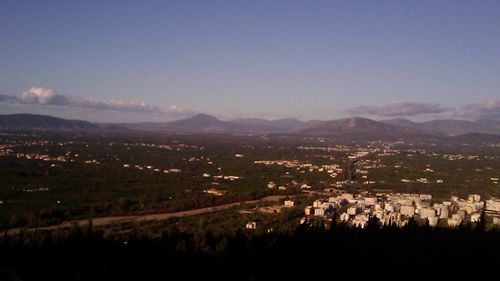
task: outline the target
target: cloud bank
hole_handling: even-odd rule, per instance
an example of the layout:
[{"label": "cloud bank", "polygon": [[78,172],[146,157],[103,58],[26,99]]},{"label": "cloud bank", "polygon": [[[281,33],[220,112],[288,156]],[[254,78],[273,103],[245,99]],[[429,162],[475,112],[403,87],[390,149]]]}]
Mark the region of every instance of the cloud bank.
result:
[{"label": "cloud bank", "polygon": [[177,105],[173,105],[164,108],[152,105],[142,102],[123,100],[97,100],[83,97],[79,97],[56,94],[52,89],[41,87],[32,87],[20,93],[18,96],[10,95],[0,95],[0,106],[3,107],[2,112],[10,114],[15,113],[30,113],[52,115],[60,115],[65,118],[75,118],[92,119],[96,121],[108,121],[119,122],[126,121],[130,122],[139,121],[164,121],[181,118],[193,115],[193,112]]},{"label": "cloud bank", "polygon": [[56,100],[56,96],[52,90],[41,87],[31,87],[30,89],[25,91],[20,94],[19,100],[21,103],[30,104],[51,104],[51,103],[55,98]]},{"label": "cloud bank", "polygon": [[393,117],[412,116],[424,114],[439,114],[448,111],[439,104],[435,103],[423,103],[401,102],[394,102],[388,104],[376,106],[369,105],[354,107],[347,109],[346,113],[350,114],[363,115],[371,115],[387,117]]},{"label": "cloud bank", "polygon": [[475,119],[500,119],[500,100],[496,99],[481,103],[475,103],[463,106],[457,116],[466,118]]},{"label": "cloud bank", "polygon": [[[143,102],[139,102],[120,100],[96,100],[80,97],[73,97],[55,94],[51,89],[40,87],[32,87],[29,89],[22,92],[18,99],[19,103],[25,104],[48,105],[54,105],[69,106],[87,108],[107,110],[111,110],[146,113],[160,113],[164,111],[159,107],[150,105]],[[177,113],[179,110],[176,106]]]},{"label": "cloud bank", "polygon": [[[122,100],[97,100],[83,97],[79,97],[56,94],[52,89],[41,87],[31,87],[17,96],[0,94],[0,104],[3,108],[2,112],[17,113],[36,112],[40,114],[49,114],[58,113],[68,115],[83,116],[87,119],[92,118],[99,120],[112,120],[117,121],[127,120],[131,121],[136,120],[144,122],[149,121],[161,121],[172,120],[191,116],[197,112],[184,109],[176,104],[164,108],[141,102]],[[500,100],[496,99],[481,103],[473,103],[458,107],[444,107],[440,104],[436,103],[402,102],[395,102],[382,105],[365,105],[349,108],[342,113],[350,115],[367,115],[390,118],[397,117],[409,117],[423,115],[431,115],[465,119],[500,119]]]}]

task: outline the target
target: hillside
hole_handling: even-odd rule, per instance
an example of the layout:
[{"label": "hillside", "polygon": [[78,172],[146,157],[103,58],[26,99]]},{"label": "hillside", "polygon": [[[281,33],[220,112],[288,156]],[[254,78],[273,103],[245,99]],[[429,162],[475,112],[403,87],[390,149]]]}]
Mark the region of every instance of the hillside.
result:
[{"label": "hillside", "polygon": [[50,116],[29,114],[13,114],[9,115],[0,115],[0,128],[7,129],[71,129],[76,130],[95,129],[99,127],[94,124],[87,121],[77,120],[71,120],[54,117]]},{"label": "hillside", "polygon": [[496,120],[488,119],[474,121],[447,119],[443,119],[433,120],[421,123],[413,122],[407,119],[401,118],[396,119],[382,120],[383,123],[408,128],[417,129],[427,133],[444,135],[449,136],[453,136],[476,133],[479,134],[491,134],[500,135],[500,121]]},{"label": "hillside", "polygon": [[313,124],[309,127],[298,131],[298,133],[309,135],[327,136],[372,138],[387,137],[405,137],[413,135],[421,135],[420,131],[414,129],[391,125],[365,118],[357,117],[320,122]]},{"label": "hillside", "polygon": [[169,130],[175,130],[195,132],[226,132],[236,127],[229,122],[222,121],[212,116],[205,114],[198,114],[192,117],[175,121],[164,123],[160,125],[161,128]]}]

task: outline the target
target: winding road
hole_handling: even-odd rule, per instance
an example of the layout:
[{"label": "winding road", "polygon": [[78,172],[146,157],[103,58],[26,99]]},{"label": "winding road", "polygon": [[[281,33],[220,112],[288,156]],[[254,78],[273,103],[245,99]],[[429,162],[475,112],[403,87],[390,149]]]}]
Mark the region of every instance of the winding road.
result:
[{"label": "winding road", "polygon": [[[216,206],[209,207],[176,212],[148,214],[140,215],[118,216],[112,216],[92,218],[91,220],[93,226],[101,226],[120,223],[137,222],[146,221],[165,220],[171,218],[192,216],[216,212],[220,211],[244,204],[252,204],[266,202],[277,202],[286,196],[274,195],[276,196],[268,196],[257,200],[253,200],[237,202]],[[89,219],[82,219],[80,220],[72,221],[50,226],[34,228],[25,228],[24,231],[47,230],[53,230],[73,227],[76,222],[80,226],[88,225]],[[14,235],[20,232],[22,228],[14,228],[7,231],[8,235]]]}]

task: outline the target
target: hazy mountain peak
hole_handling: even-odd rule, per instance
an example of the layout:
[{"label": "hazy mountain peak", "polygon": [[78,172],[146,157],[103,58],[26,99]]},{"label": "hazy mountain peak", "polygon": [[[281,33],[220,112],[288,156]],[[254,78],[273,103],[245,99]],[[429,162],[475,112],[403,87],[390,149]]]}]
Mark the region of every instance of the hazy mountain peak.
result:
[{"label": "hazy mountain peak", "polygon": [[408,119],[404,118],[394,118],[392,119],[382,120],[379,122],[383,122],[383,123],[397,126],[411,128],[417,128],[418,124]]},{"label": "hazy mountain peak", "polygon": [[341,122],[340,123],[349,128],[354,128],[367,125],[374,124],[378,123],[379,122],[370,119],[356,116],[352,117],[351,117],[339,120]]},{"label": "hazy mountain peak", "polygon": [[218,121],[220,120],[215,117],[214,116],[203,113],[199,113],[187,119],[196,120],[213,121]]},{"label": "hazy mountain peak", "polygon": [[[446,119],[433,120],[419,123],[403,118],[398,118],[379,121],[357,116],[342,119],[325,121],[312,120],[306,122],[291,118],[287,118],[275,120],[270,120],[255,118],[239,119],[231,121],[222,121],[211,115],[200,113],[191,117],[170,122],[159,123],[123,124],[119,128],[111,124],[101,125],[101,128],[113,129],[124,128],[154,130],[174,130],[194,132],[259,133],[293,133],[319,135],[352,136],[360,137],[365,136],[373,138],[388,136],[392,138],[425,134],[437,136],[441,135],[454,136],[469,134],[481,134],[500,135],[500,120],[488,119],[473,121]],[[31,128],[44,129],[73,129],[82,130],[99,128],[98,125],[86,121],[76,120],[69,120],[50,116],[31,114],[12,114],[10,115],[0,115],[0,128],[9,129]]]},{"label": "hazy mountain peak", "polygon": [[0,128],[17,129],[27,128],[28,129],[34,128],[39,129],[94,129],[99,127],[94,124],[87,121],[77,120],[71,120],[49,116],[44,115],[28,114],[13,114],[9,115],[0,115]]}]

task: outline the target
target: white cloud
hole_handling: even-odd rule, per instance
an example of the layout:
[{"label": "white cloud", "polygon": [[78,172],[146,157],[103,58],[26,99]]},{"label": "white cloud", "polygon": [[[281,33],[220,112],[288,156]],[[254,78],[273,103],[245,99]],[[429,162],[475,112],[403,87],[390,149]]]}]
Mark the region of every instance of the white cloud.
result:
[{"label": "white cloud", "polygon": [[31,87],[30,89],[22,92],[18,100],[22,103],[31,104],[50,104],[52,100],[54,100],[55,96],[56,96],[54,92],[50,89],[45,88],[41,87]]},{"label": "white cloud", "polygon": [[168,110],[171,112],[181,113],[185,113],[186,111],[183,107],[176,105],[171,105]]},{"label": "white cloud", "polygon": [[155,105],[151,105],[144,102],[114,99],[106,100],[97,100],[84,97],[61,95],[56,93],[52,89],[34,86],[24,91],[17,96],[7,95],[0,95],[0,103],[7,106],[7,110],[1,110],[6,113],[29,113],[51,115],[60,115],[65,118],[82,118],[87,120],[102,121],[114,121],[119,122],[127,120],[131,122],[135,120],[140,121],[164,121],[187,117],[195,113],[178,105],[163,108]]},{"label": "white cloud", "polygon": [[457,114],[457,116],[462,117],[473,119],[483,119],[487,118],[498,119],[500,118],[500,100],[496,99],[485,102],[469,104],[462,107]]},{"label": "white cloud", "polygon": [[55,94],[53,90],[51,89],[40,87],[32,87],[29,89],[22,92],[18,99],[19,102],[23,104],[52,105],[68,106],[85,108],[89,108],[107,110],[112,110],[132,112],[151,113],[160,113],[163,111],[160,107],[151,105],[141,102],[122,100],[97,100],[81,97],[75,97]]}]

